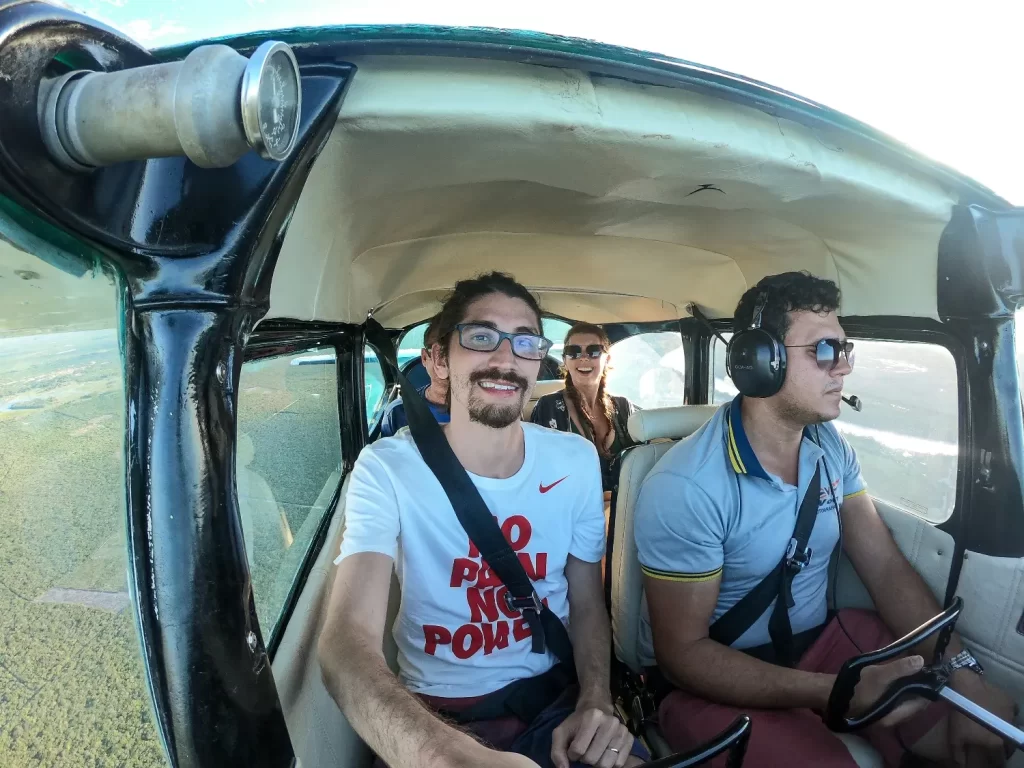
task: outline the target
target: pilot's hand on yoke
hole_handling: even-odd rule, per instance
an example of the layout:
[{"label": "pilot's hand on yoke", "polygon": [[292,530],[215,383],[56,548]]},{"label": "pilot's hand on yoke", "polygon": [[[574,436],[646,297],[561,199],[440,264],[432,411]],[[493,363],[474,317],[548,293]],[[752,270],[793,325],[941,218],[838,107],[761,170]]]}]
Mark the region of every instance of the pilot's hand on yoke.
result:
[{"label": "pilot's hand on yoke", "polygon": [[553,731],[551,756],[556,768],[569,768],[570,762],[580,762],[600,768],[623,768],[629,759],[634,738],[627,728],[614,714],[611,706],[592,706],[581,701],[574,712]]},{"label": "pilot's hand on yoke", "polygon": [[[870,709],[883,695],[888,687],[897,679],[911,675],[921,670],[924,665],[923,657],[914,655],[886,663],[869,666],[863,669],[849,709],[851,715],[858,716]],[[918,697],[913,697],[903,702],[879,722],[883,727],[892,727],[916,714],[926,708],[929,702],[925,699]]]}]

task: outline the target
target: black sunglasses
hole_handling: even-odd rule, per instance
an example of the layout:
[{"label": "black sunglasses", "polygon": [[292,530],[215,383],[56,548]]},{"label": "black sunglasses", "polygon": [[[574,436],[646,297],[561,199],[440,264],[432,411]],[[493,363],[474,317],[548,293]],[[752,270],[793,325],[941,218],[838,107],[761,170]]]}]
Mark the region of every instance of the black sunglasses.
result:
[{"label": "black sunglasses", "polygon": [[554,342],[540,335],[527,333],[506,333],[489,326],[477,324],[460,324],[455,326],[459,334],[459,342],[462,347],[470,351],[489,352],[496,350],[504,339],[508,339],[513,353],[517,357],[528,360],[543,360]]},{"label": "black sunglasses", "polygon": [[786,348],[814,348],[816,355],[816,362],[820,370],[832,371],[839,365],[841,355],[845,355],[848,364],[852,368],[855,360],[854,343],[850,341],[841,341],[837,339],[822,339],[814,344],[798,345],[786,345]]},{"label": "black sunglasses", "polygon": [[566,345],[563,350],[563,357],[570,359],[578,359],[585,355],[593,359],[599,358],[604,351],[603,347],[599,344],[588,345],[585,350],[579,345]]}]

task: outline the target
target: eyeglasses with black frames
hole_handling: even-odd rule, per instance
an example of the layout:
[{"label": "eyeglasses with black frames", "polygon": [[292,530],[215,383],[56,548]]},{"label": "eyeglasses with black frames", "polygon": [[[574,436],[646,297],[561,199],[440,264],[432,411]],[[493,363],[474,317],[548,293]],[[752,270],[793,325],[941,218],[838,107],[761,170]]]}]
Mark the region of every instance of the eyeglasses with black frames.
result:
[{"label": "eyeglasses with black frames", "polygon": [[495,351],[504,339],[508,339],[514,355],[522,359],[534,361],[544,359],[554,342],[540,335],[528,333],[507,333],[486,325],[469,323],[456,325],[460,346],[470,351],[485,352]]}]

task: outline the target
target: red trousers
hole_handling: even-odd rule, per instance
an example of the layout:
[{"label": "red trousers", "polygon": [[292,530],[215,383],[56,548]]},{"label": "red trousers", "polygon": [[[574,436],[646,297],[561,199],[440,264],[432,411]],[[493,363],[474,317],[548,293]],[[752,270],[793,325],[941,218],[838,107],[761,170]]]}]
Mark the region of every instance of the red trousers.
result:
[{"label": "red trousers", "polygon": [[[750,708],[736,708],[707,701],[676,689],[662,700],[658,714],[661,727],[674,752],[692,748],[721,732],[741,713],[749,714],[753,725],[744,768],[775,768],[783,766],[814,766],[818,768],[856,768],[856,764],[844,745],[823,723],[820,714],[807,709],[793,710],[762,710]],[[852,610],[841,611],[842,625],[834,618],[800,661],[797,668],[805,671],[836,674],[848,658],[889,645],[895,638],[874,611]],[[947,714],[948,709],[940,704],[933,704],[892,730],[874,725],[858,733],[880,753],[888,766],[898,767],[904,751],[900,743],[910,746],[923,736]],[[712,763],[716,768],[725,764],[724,755]]]}]

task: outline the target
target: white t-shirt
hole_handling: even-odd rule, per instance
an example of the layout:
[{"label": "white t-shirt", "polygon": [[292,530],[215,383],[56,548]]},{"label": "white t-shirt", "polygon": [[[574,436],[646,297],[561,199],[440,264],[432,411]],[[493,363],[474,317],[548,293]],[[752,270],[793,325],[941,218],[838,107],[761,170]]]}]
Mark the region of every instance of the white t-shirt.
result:
[{"label": "white t-shirt", "polygon": [[[530,629],[519,612],[510,611],[504,603],[505,586],[485,567],[461,526],[441,486],[422,459],[407,428],[364,448],[355,464],[347,491],[343,540],[337,562],[359,552],[378,552],[394,558],[403,599],[392,631],[398,647],[399,678],[413,692],[446,697],[467,697],[488,694],[514,681],[544,673],[556,663],[552,653],[533,654]],[[596,448],[582,437],[523,422],[526,459],[517,474],[503,480],[469,475],[515,550],[541,598],[562,621],[568,623],[567,582],[564,571],[568,554],[588,562],[599,562],[605,551],[605,530],[600,470]]]}]

